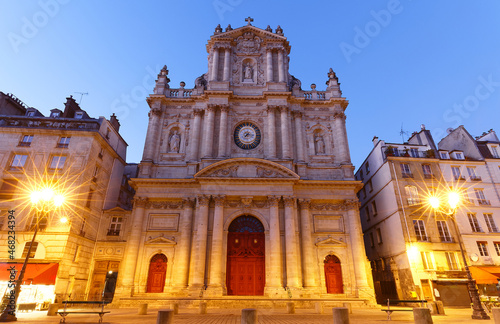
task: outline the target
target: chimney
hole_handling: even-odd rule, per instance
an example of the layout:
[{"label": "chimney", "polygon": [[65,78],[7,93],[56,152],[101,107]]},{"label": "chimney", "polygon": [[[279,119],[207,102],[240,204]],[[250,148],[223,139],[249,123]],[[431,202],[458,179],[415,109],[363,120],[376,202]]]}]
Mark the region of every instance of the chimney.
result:
[{"label": "chimney", "polygon": [[376,146],[379,141],[379,138],[376,136],[374,136],[372,140],[374,146]]},{"label": "chimney", "polygon": [[110,122],[114,129],[118,132],[119,132],[120,124],[117,118],[116,117],[115,113],[113,113],[110,117]]}]

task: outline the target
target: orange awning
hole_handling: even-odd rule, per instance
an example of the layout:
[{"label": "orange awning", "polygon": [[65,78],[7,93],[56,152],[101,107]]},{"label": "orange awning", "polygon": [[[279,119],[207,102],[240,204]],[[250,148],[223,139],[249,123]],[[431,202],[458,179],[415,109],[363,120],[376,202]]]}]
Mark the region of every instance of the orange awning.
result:
[{"label": "orange awning", "polygon": [[497,279],[500,278],[500,267],[496,267],[492,266],[490,267],[486,267],[470,266],[469,268],[471,272],[472,276],[476,281],[477,284],[497,284]]},{"label": "orange awning", "polygon": [[[28,263],[26,269],[23,280],[23,284],[34,284],[51,285],[55,284],[55,281],[57,274],[59,263],[43,263],[45,264]],[[17,270],[16,275],[16,280],[22,268],[23,264],[19,263],[0,263],[0,281],[9,281],[10,273],[9,269],[13,267]]]}]

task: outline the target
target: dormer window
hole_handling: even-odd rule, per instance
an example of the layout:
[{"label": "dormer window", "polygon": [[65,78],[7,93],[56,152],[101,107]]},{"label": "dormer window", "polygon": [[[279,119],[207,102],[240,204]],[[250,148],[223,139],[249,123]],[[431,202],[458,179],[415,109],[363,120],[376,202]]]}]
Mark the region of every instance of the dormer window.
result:
[{"label": "dormer window", "polygon": [[464,156],[462,152],[455,152],[454,154],[454,158],[458,160],[464,160]]},{"label": "dormer window", "polygon": [[31,110],[32,111],[27,111],[26,116],[32,117],[35,116],[35,111]]},{"label": "dormer window", "polygon": [[445,152],[441,151],[442,152],[439,152],[441,160],[442,159],[449,159],[449,157],[448,152]]},{"label": "dormer window", "polygon": [[78,119],[82,119],[83,117],[83,112],[76,112],[75,115],[75,117],[73,118]]},{"label": "dormer window", "polygon": [[490,147],[492,155],[495,158],[500,158],[500,156],[498,146],[492,146]]},{"label": "dormer window", "polygon": [[60,112],[51,112],[50,117],[52,118],[56,118],[60,117]]}]

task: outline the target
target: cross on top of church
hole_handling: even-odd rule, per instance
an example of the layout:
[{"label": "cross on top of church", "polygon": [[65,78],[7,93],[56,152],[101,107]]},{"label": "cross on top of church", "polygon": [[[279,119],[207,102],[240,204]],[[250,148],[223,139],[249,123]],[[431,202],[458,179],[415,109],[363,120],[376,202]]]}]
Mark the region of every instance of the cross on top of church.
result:
[{"label": "cross on top of church", "polygon": [[249,16],[248,18],[245,18],[245,22],[246,21],[248,26],[251,26],[251,22],[252,22],[255,20]]}]

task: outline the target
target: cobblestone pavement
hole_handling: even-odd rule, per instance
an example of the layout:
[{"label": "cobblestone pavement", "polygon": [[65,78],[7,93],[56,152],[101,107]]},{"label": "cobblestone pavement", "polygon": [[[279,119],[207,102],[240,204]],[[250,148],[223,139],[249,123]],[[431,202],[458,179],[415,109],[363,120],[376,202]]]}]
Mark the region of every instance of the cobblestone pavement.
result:
[{"label": "cobblestone pavement", "polygon": [[[285,309],[258,309],[258,324],[332,324],[333,320],[330,310],[325,309],[325,314],[315,314],[313,309],[297,309],[297,314],[287,314]],[[174,315],[174,324],[241,324],[241,309],[208,309],[208,314],[202,315],[197,314],[197,309],[191,308],[180,309],[178,315]],[[387,314],[377,309],[354,309],[350,317],[350,323],[369,324],[397,324],[414,323],[412,312],[396,312],[392,314],[392,321],[387,321]],[[157,309],[148,309],[148,315],[137,315],[137,309],[128,308],[126,309],[109,309],[111,313],[105,315],[103,324],[156,324]],[[494,323],[493,319],[487,320],[471,320],[472,310],[467,308],[445,308],[446,316],[433,316],[434,324],[479,323]],[[18,323],[27,323],[31,324],[40,323],[59,323],[60,317],[46,316],[46,311],[42,312],[22,313],[18,314]],[[97,323],[99,315],[82,315],[72,314],[67,317],[67,324]]]}]

